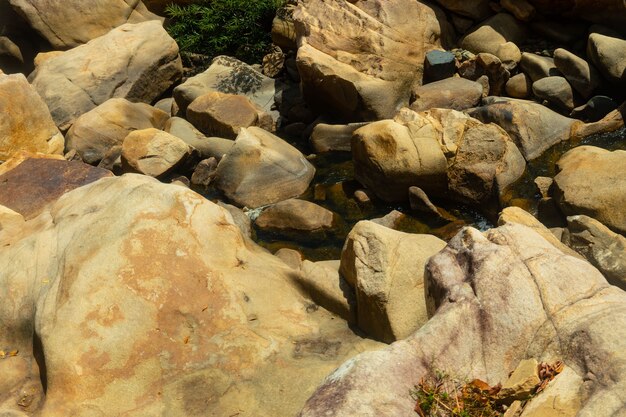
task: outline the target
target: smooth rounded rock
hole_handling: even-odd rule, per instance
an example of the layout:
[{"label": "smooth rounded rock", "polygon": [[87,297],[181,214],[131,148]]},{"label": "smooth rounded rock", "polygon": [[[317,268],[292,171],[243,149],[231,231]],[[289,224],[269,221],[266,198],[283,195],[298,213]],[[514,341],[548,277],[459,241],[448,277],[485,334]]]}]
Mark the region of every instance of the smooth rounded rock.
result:
[{"label": "smooth rounded rock", "polygon": [[275,204],[264,210],[255,220],[255,224],[260,230],[273,233],[278,235],[307,240],[311,239],[318,240],[325,239],[332,231],[335,226],[335,217],[334,213],[314,203],[303,200],[295,199],[289,199]]},{"label": "smooth rounded rock", "polygon": [[171,172],[188,158],[192,152],[192,148],[179,138],[168,133],[154,128],[132,131],[124,140],[122,146],[122,162],[127,164],[135,171],[143,174],[155,177],[159,177]]},{"label": "smooth rounded rock", "polygon": [[601,79],[597,70],[585,60],[566,50],[558,47],[554,52],[554,63],[556,67],[570,83],[575,90],[585,99],[589,98],[601,83]]},{"label": "smooth rounded rock", "polygon": [[479,102],[483,94],[483,86],[476,82],[458,77],[452,77],[422,85],[413,91],[414,100],[410,106],[411,110],[418,111],[427,110],[431,108],[445,108],[457,110],[462,110],[476,106]]},{"label": "smooth rounded rock", "polygon": [[510,97],[522,99],[527,98],[532,94],[532,82],[528,76],[524,73],[520,73],[512,77],[507,81],[506,86],[506,92]]},{"label": "smooth rounded rock", "polygon": [[564,77],[556,76],[549,76],[534,82],[532,86],[534,95],[538,98],[546,100],[557,107],[568,112],[574,108],[574,93],[572,87]]},{"label": "smooth rounded rock", "polygon": [[607,80],[615,85],[626,86],[626,40],[610,37],[597,33],[593,33],[589,35],[587,47],[587,54],[603,76]]}]

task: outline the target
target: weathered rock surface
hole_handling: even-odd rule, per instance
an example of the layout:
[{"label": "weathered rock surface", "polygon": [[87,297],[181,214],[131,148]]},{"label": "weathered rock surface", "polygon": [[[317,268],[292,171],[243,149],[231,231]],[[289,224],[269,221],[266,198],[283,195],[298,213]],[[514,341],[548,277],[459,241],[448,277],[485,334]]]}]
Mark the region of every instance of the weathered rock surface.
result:
[{"label": "weathered rock surface", "polygon": [[311,202],[297,199],[289,199],[277,203],[267,208],[259,215],[255,221],[255,225],[261,230],[302,240],[320,240],[325,239],[335,226],[335,214],[331,211]]},{"label": "weathered rock surface", "polygon": [[[243,236],[228,212],[186,188],[162,184],[146,176],[127,175],[105,179],[67,194],[25,227],[23,235],[0,253],[0,295],[6,302],[0,303],[0,346],[18,350],[17,356],[2,360],[3,380],[10,374],[12,389],[0,392],[4,414],[25,415],[19,400],[29,401],[28,414],[77,416],[162,415],[181,416],[232,415],[264,417],[294,415],[325,375],[350,356],[379,344],[355,337],[342,320],[333,320],[325,310],[307,311],[308,302],[289,278],[293,270]],[[40,365],[45,360],[47,389],[44,396],[36,360],[32,357],[33,333],[40,342]]]},{"label": "weathered rock surface", "polygon": [[55,154],[62,154],[65,142],[63,136],[57,128],[46,105],[38,94],[29,84],[22,74],[8,75],[0,74],[0,125],[0,161],[8,160],[17,151],[37,152]]},{"label": "weathered rock surface", "polygon": [[217,92],[213,91],[202,95],[194,100],[186,109],[187,120],[206,135],[232,139],[236,138],[241,128],[257,126],[269,131],[274,131],[274,123],[270,114],[244,96]]},{"label": "weathered rock surface", "polygon": [[148,11],[141,0],[99,0],[87,2],[74,1],[70,2],[58,0],[7,0],[20,15],[25,17],[29,24],[38,32],[56,49],[67,49],[75,47],[107,33],[111,30],[126,23],[138,23],[150,20],[162,20],[160,17]]},{"label": "weathered rock surface", "polygon": [[594,375],[594,379],[586,379],[579,416],[618,415],[623,408],[622,393],[626,387],[626,375],[623,370],[626,362],[626,335],[622,323],[626,322],[626,293],[609,285],[599,272],[587,262],[564,254],[531,230],[521,225],[506,225],[482,234],[474,229],[466,228],[450,241],[447,247],[431,259],[426,268],[426,289],[429,311],[434,316],[413,335],[382,350],[362,354],[345,363],[325,380],[300,413],[301,417],[318,416],[327,413],[336,417],[351,416],[413,416],[414,403],[408,393],[422,377],[441,372],[467,379],[478,378],[492,384],[504,381],[522,359],[535,358],[541,361],[563,360],[578,376],[578,389],[584,389],[580,383],[585,375]]},{"label": "weathered rock surface", "polygon": [[445,246],[445,242],[434,236],[403,233],[369,221],[361,221],[350,231],[343,249],[341,258],[340,273],[351,286],[355,288],[357,309],[357,325],[370,336],[387,343],[406,338],[427,321],[423,282],[424,266],[429,258]]},{"label": "weathered rock surface", "polygon": [[532,86],[533,92],[536,97],[540,99],[546,100],[558,108],[568,112],[569,113],[574,107],[574,93],[571,85],[564,77],[558,76],[549,76],[534,82]]},{"label": "weathered rock surface", "polygon": [[77,118],[66,135],[67,149],[75,149],[84,161],[91,164],[97,163],[102,160],[112,147],[122,144],[126,136],[133,131],[151,128],[162,129],[169,118],[168,114],[156,108],[144,103],[133,103],[123,98],[114,98],[106,101],[102,104]]},{"label": "weathered rock surface", "polygon": [[157,20],[136,24],[125,24],[92,41],[53,57],[41,63],[30,77],[32,84],[47,104],[55,122],[63,130],[69,128],[76,118],[112,98],[125,98],[133,102],[152,102],[182,76],[182,66],[176,42],[169,36]]},{"label": "weathered rock surface", "polygon": [[445,17],[439,9],[411,0],[387,1],[383,0],[347,2],[339,1],[306,0],[299,3],[294,12],[299,47],[297,60],[304,96],[311,105],[323,112],[338,116],[349,121],[374,120],[392,117],[401,107],[408,105],[411,88],[420,84],[425,52],[434,49],[440,49],[449,36]]},{"label": "weathered rock surface", "polygon": [[254,208],[274,203],[301,195],[308,187],[315,173],[315,169],[298,150],[286,142],[266,131],[257,127],[243,128],[230,151],[221,159],[216,172],[215,184],[228,198],[238,205],[243,207]]},{"label": "weathered rock surface", "polygon": [[612,152],[592,146],[580,146],[569,151],[561,157],[557,164],[558,173],[554,178],[553,195],[564,214],[569,215],[583,214],[594,218],[618,233],[626,234],[626,180],[626,151],[617,150]]},{"label": "weathered rock surface", "polygon": [[554,52],[554,63],[556,67],[571,84],[572,86],[583,98],[588,99],[601,83],[600,75],[596,69],[585,60],[562,48],[557,48]]},{"label": "weathered rock surface", "polygon": [[313,128],[310,139],[311,145],[316,152],[343,151],[351,152],[351,139],[354,132],[355,131],[366,124],[362,123],[353,123],[346,125],[332,125],[320,123]]},{"label": "weathered rock surface", "polygon": [[184,115],[188,106],[197,98],[209,92],[218,92],[245,96],[258,105],[275,118],[279,117],[277,112],[272,110],[276,91],[275,80],[264,75],[243,62],[229,56],[218,56],[212,62],[209,68],[204,72],[189,78],[185,82],[174,88],[173,95],[181,111]]},{"label": "weathered rock surface", "polygon": [[101,178],[113,175],[110,171],[88,165],[81,162],[70,162],[62,160],[42,158],[29,158],[22,162],[11,170],[0,175],[0,204],[5,206],[21,214],[26,219],[31,219],[40,213],[46,205],[56,201],[64,194],[74,189],[93,182]]},{"label": "weathered rock surface", "polygon": [[464,78],[453,77],[423,85],[415,89],[413,93],[413,101],[410,108],[415,111],[421,111],[428,110],[432,108],[447,108],[457,110],[463,110],[477,105],[482,97],[483,93],[483,88],[481,84]]},{"label": "weathered rock surface", "polygon": [[593,33],[589,36],[587,48],[587,54],[603,76],[611,83],[621,86],[626,86],[626,40],[610,37],[597,33]]},{"label": "weathered rock surface", "polygon": [[482,22],[475,30],[467,34],[461,41],[461,46],[466,49],[474,53],[486,52],[496,56],[510,69],[514,68],[520,61],[522,56],[520,50],[516,44],[520,43],[526,37],[526,29],[521,22],[517,21],[514,17],[506,13],[500,13]]},{"label": "weathered rock surface", "polygon": [[164,127],[165,131],[180,138],[186,143],[198,151],[202,158],[206,158],[215,157],[218,161],[235,145],[233,140],[216,137],[207,137],[198,130],[190,123],[185,119],[177,117],[171,117],[166,123]]},{"label": "weathered rock surface", "polygon": [[468,113],[473,117],[485,123],[495,123],[502,127],[507,132],[517,145],[525,158],[529,160],[535,159],[551,146],[562,141],[570,139],[574,134],[578,125],[583,124],[579,121],[562,116],[544,106],[530,101],[495,98],[491,100],[483,100],[485,105],[472,110]]},{"label": "weathered rock surface", "polygon": [[170,173],[180,166],[185,163],[192,153],[193,149],[181,139],[166,132],[153,128],[132,131],[124,140],[122,144],[122,162],[130,167],[133,171],[154,177],[159,177]]},{"label": "weathered rock surface", "polygon": [[614,285],[626,290],[626,238],[613,232],[601,223],[593,218],[584,215],[568,216],[568,224],[563,239],[564,243],[586,258],[593,265],[600,270],[610,284]]}]

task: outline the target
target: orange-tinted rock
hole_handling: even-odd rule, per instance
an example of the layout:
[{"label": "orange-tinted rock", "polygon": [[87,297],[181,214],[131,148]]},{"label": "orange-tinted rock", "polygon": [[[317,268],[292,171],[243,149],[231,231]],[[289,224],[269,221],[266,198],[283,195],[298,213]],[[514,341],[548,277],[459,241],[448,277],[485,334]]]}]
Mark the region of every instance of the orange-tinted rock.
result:
[{"label": "orange-tinted rock", "polygon": [[79,162],[72,162],[50,159],[38,159],[32,158],[26,160],[10,171],[0,175],[0,204],[5,206],[21,214],[27,219],[34,217],[48,204],[55,201],[67,192],[105,177],[114,176],[110,171],[92,166]]}]

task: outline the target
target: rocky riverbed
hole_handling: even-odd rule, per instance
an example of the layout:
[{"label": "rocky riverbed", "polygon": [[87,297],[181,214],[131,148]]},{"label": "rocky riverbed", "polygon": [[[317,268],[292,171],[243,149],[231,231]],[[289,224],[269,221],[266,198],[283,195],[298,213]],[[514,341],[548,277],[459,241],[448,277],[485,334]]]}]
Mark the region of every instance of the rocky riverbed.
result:
[{"label": "rocky riverbed", "polygon": [[[273,21],[274,50],[256,65],[228,56],[217,56],[203,68],[184,68],[179,46],[164,27],[163,1],[85,1],[0,0],[0,417],[232,416],[502,416],[511,417],[626,416],[626,127],[626,4],[616,0],[518,1],[290,0]],[[470,395],[483,409],[470,414]],[[457,398],[452,410],[444,401]]]}]

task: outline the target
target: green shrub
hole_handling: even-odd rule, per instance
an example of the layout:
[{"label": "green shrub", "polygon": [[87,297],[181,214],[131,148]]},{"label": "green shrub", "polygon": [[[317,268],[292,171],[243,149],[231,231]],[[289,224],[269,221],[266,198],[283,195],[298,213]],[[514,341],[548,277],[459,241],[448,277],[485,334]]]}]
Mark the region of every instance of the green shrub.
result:
[{"label": "green shrub", "polygon": [[264,54],[268,52],[271,41],[271,24],[278,8],[285,4],[285,0],[202,0],[194,4],[185,6],[171,5],[167,7],[166,12],[172,21],[168,28],[169,33],[177,42],[182,52],[198,53],[212,57],[219,55],[230,55],[248,63],[260,62]]}]

